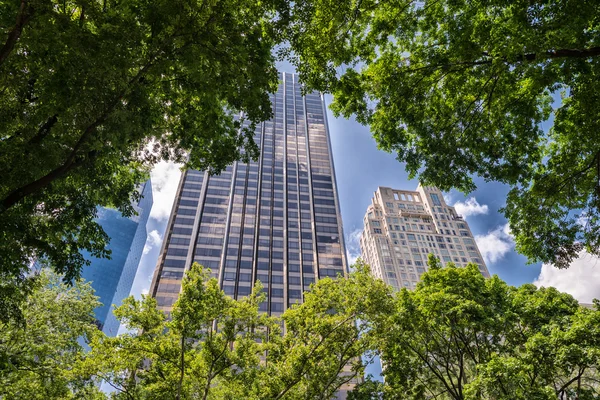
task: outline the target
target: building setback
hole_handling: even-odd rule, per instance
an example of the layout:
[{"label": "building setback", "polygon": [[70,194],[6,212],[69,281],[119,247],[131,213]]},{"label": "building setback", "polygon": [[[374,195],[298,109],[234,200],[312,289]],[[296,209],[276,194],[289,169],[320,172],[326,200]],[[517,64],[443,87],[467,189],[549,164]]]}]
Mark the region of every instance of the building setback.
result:
[{"label": "building setback", "polygon": [[116,336],[119,328],[119,323],[112,312],[112,305],[120,306],[125,297],[129,296],[131,289],[139,264],[147,237],[146,224],[153,204],[152,187],[150,179],[139,187],[143,197],[138,203],[133,205],[138,214],[128,218],[123,216],[116,210],[99,207],[97,221],[111,239],[108,247],[111,251],[111,259],[102,259],[94,258],[85,251],[84,255],[91,260],[91,265],[82,269],[82,277],[86,280],[90,281],[102,305],[94,310],[97,323],[104,333],[110,336]]},{"label": "building setback", "polygon": [[186,170],[182,175],[149,294],[156,298],[160,309],[170,311],[179,293],[184,272],[195,261],[210,269],[226,294],[238,299],[248,295],[257,279],[263,282],[268,298],[261,306],[261,311],[279,316],[289,305],[302,301],[304,291],[319,278],[346,274],[347,268],[333,163],[323,97],[318,92],[302,96],[296,74],[280,74],[280,83],[277,93],[271,96],[274,118],[257,126],[254,139],[260,149],[259,161],[247,163],[236,162],[220,174],[211,176],[204,171]]},{"label": "building setback", "polygon": [[416,191],[398,190],[380,186],[375,193],[364,217],[364,227],[360,240],[362,258],[371,266],[372,273],[392,286],[397,290],[403,287],[413,289],[427,268],[427,259],[429,252],[435,255],[444,263],[453,262],[458,266],[463,266],[470,262],[477,264],[484,277],[489,277],[489,273],[468,225],[462,216],[458,215],[453,207],[447,205],[441,192],[436,188],[419,185]]}]

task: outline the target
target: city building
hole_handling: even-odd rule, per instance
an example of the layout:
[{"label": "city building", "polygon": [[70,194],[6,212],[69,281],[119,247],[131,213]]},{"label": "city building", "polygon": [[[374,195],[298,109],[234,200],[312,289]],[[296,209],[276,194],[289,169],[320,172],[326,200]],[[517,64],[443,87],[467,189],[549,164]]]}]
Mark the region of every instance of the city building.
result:
[{"label": "city building", "polygon": [[416,191],[398,190],[380,186],[375,193],[364,217],[364,227],[360,240],[362,259],[371,266],[372,273],[392,286],[397,290],[403,287],[413,289],[427,268],[427,260],[429,252],[435,255],[444,263],[453,262],[458,266],[464,266],[470,262],[476,263],[484,276],[489,278],[489,273],[467,222],[459,215],[453,207],[447,205],[441,191],[436,188],[419,185]]},{"label": "city building", "polygon": [[280,74],[280,84],[277,92],[271,96],[274,118],[257,126],[254,139],[260,149],[260,159],[255,162],[236,162],[218,175],[211,176],[205,171],[187,170],[182,175],[149,294],[156,298],[160,309],[169,312],[178,296],[184,272],[194,261],[210,269],[226,294],[238,299],[248,295],[257,279],[263,283],[268,300],[261,304],[261,311],[279,316],[289,305],[303,301],[303,292],[320,277],[346,275],[347,268],[333,163],[323,95],[316,93],[302,95],[296,74]]},{"label": "city building", "polygon": [[139,187],[143,197],[138,203],[133,205],[138,215],[124,218],[118,210],[103,208],[99,208],[97,220],[111,240],[108,247],[111,251],[111,259],[99,258],[92,257],[89,253],[84,253],[85,257],[91,261],[91,265],[83,268],[82,276],[85,280],[90,281],[102,305],[94,310],[98,326],[109,336],[114,336],[118,333],[119,323],[112,312],[114,305],[118,306],[130,293],[147,238],[146,225],[153,202],[151,181],[149,180]]}]

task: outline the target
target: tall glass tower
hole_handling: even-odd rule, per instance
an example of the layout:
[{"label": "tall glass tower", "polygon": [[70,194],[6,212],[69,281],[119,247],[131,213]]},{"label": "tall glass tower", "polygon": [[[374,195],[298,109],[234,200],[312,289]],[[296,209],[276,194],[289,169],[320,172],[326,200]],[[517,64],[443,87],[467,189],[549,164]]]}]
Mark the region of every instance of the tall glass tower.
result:
[{"label": "tall glass tower", "polygon": [[324,100],[320,93],[311,93],[303,96],[296,74],[280,74],[280,84],[277,92],[271,98],[275,117],[257,127],[254,138],[261,150],[258,162],[242,163],[237,161],[219,175],[209,176],[207,172],[188,170],[182,176],[150,291],[163,311],[170,311],[179,293],[184,272],[195,261],[211,269],[225,293],[235,298],[240,298],[249,294],[255,281],[260,280],[264,285],[268,298],[261,306],[262,311],[278,315],[293,303],[302,302],[304,291],[320,277],[346,275],[347,269],[341,219]]},{"label": "tall glass tower", "polygon": [[146,224],[153,204],[152,187],[150,179],[138,188],[144,197],[137,203],[133,205],[138,214],[129,218],[123,216],[117,210],[102,208],[98,210],[97,221],[111,239],[108,248],[112,251],[111,259],[101,259],[93,257],[86,252],[83,254],[92,261],[90,266],[83,268],[82,277],[86,280],[90,281],[102,305],[95,309],[94,313],[99,326],[108,336],[114,336],[118,333],[119,324],[112,312],[113,304],[117,306],[121,305],[123,299],[129,295],[147,237]]},{"label": "tall glass tower", "polygon": [[[152,185],[150,179],[138,188],[143,197],[134,207],[137,214],[128,218],[137,224],[136,230],[130,245],[127,257],[124,264],[115,290],[112,299],[109,303],[110,311],[114,310],[111,305],[120,306],[123,300],[130,295],[134,280],[137,273],[147,238],[147,231],[146,227],[153,203]],[[103,329],[104,333],[110,336],[115,336],[118,332],[120,324],[112,312],[108,312],[105,324]]]}]

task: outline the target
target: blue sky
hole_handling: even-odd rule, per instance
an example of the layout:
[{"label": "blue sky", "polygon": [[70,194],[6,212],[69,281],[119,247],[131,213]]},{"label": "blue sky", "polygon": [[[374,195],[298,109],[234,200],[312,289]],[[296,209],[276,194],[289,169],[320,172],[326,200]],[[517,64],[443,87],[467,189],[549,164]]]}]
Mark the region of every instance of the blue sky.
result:
[{"label": "blue sky", "polygon": [[[454,205],[459,213],[465,216],[487,263],[489,271],[514,286],[532,282],[544,286],[554,286],[573,295],[581,301],[590,302],[592,298],[600,297],[600,264],[598,259],[585,254],[567,270],[557,270],[550,266],[538,264],[527,264],[527,259],[517,253],[507,227],[507,221],[498,210],[504,206],[508,187],[497,183],[488,183],[476,178],[477,190],[465,196],[456,190],[445,194],[450,205]],[[335,118],[328,109],[328,120],[344,229],[349,258],[354,259],[359,253],[357,240],[365,211],[375,190],[380,186],[412,190],[419,184],[416,180],[409,180],[403,164],[398,162],[393,155],[379,150],[367,127],[361,125],[352,119]],[[176,164],[160,163],[152,172],[154,204],[147,227],[148,239],[132,291],[135,296],[148,291],[160,249],[165,228],[179,180],[180,172]],[[279,65],[280,69],[286,72],[293,72],[288,65]],[[327,96],[326,103],[331,104],[331,97]],[[548,129],[549,121],[544,128]]]},{"label": "blue sky", "polygon": [[[418,180],[409,180],[403,164],[395,160],[395,155],[378,150],[376,144],[367,127],[361,125],[354,120],[336,119],[329,113],[329,123],[336,174],[345,234],[348,239],[347,247],[351,257],[357,252],[355,236],[363,227],[363,216],[378,185],[401,189],[414,190],[418,184]],[[526,259],[515,252],[509,237],[502,232],[507,222],[503,215],[497,211],[505,204],[505,199],[508,188],[503,185],[495,183],[487,183],[477,180],[478,189],[465,197],[462,193],[455,191],[446,194],[446,198],[450,200],[450,204],[466,202],[468,198],[474,197],[480,207],[473,206],[469,209],[481,211],[487,207],[487,213],[475,215],[465,215],[474,235],[482,237],[494,235],[507,244],[502,252],[502,245],[491,248],[482,249],[483,253],[489,252],[495,262],[487,261],[490,273],[497,274],[510,284],[517,285],[533,281],[539,275],[541,265],[526,265]],[[495,241],[487,240],[491,244],[499,244]],[[480,247],[485,245],[486,241],[482,241]],[[461,209],[469,210],[468,205]]]}]

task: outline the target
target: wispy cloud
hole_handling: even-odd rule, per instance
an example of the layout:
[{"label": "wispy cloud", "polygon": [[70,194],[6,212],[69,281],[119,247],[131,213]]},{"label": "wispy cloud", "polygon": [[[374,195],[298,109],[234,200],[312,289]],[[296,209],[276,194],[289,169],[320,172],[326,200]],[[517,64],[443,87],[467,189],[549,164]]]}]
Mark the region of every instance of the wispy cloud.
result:
[{"label": "wispy cloud", "polygon": [[143,251],[143,254],[147,254],[156,246],[160,246],[162,243],[163,238],[162,237],[157,230],[152,230],[148,235]]},{"label": "wispy cloud", "polygon": [[514,248],[514,239],[510,232],[508,224],[504,224],[506,225],[500,226],[484,235],[480,235],[474,236],[480,251],[486,263],[494,263],[502,258]]},{"label": "wispy cloud", "polygon": [[534,282],[535,285],[541,287],[554,287],[559,290],[570,294],[580,302],[591,303],[593,299],[600,298],[600,259],[586,252],[581,252],[578,258],[572,262],[569,268],[565,269],[558,269],[550,265],[543,264],[539,275]]},{"label": "wispy cloud", "polygon": [[465,217],[476,215],[487,214],[489,210],[487,204],[479,204],[476,198],[470,197],[464,202],[457,201],[453,206],[456,209],[457,213]]},{"label": "wispy cloud", "polygon": [[181,165],[169,162],[161,161],[152,170],[151,175],[153,190],[153,207],[149,216],[159,221],[168,219],[170,214],[173,203],[181,175]]},{"label": "wispy cloud", "polygon": [[361,255],[360,246],[360,237],[362,233],[363,229],[353,229],[350,233],[346,235],[346,246],[348,263],[351,265],[355,263],[357,259]]}]

